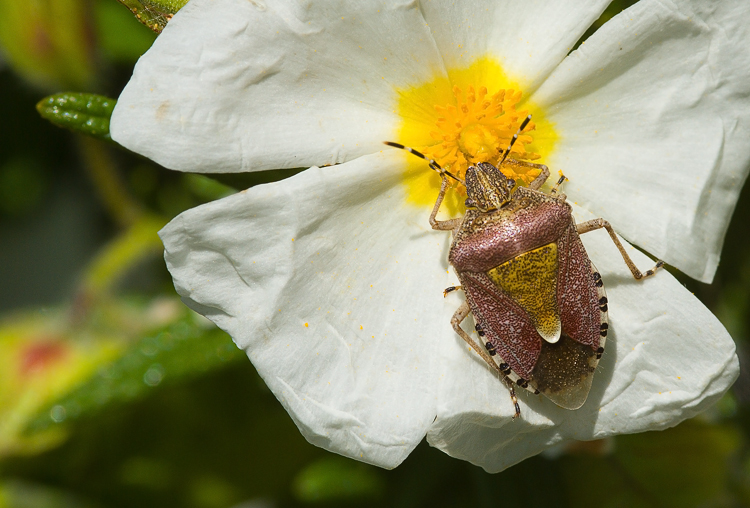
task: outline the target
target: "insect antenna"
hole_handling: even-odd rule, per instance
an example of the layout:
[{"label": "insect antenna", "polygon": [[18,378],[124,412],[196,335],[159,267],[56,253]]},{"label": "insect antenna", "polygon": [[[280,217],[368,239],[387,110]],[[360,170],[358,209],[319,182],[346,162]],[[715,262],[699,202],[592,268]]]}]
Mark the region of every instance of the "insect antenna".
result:
[{"label": "insect antenna", "polygon": [[430,168],[438,172],[441,176],[446,175],[450,177],[456,181],[460,183],[465,184],[465,182],[454,175],[448,171],[444,169],[434,160],[429,158],[420,152],[412,148],[403,145],[398,143],[387,141],[382,142],[389,146],[405,150],[410,153],[414,155],[419,157],[428,162]]},{"label": "insect antenna", "polygon": [[499,167],[503,163],[509,154],[512,147],[515,143],[517,141],[518,137],[523,130],[528,124],[533,116],[530,113],[523,121],[519,127],[518,130],[511,140],[508,147],[503,154],[503,156],[498,165]]}]

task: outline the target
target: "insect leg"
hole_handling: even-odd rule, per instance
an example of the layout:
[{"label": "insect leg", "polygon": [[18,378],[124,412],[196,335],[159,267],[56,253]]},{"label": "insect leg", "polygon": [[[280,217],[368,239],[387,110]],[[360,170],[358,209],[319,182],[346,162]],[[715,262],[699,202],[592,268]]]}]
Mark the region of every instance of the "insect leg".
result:
[{"label": "insect leg", "polygon": [[654,275],[658,268],[664,265],[664,261],[658,260],[654,267],[648,270],[644,273],[639,270],[625,250],[622,244],[608,221],[598,218],[576,225],[578,234],[582,234],[599,229],[605,228],[621,254],[626,264],[630,270],[634,278],[637,280]]},{"label": "insect leg", "polygon": [[548,167],[541,164],[530,163],[530,162],[507,158],[504,162],[504,164],[523,167],[527,168],[531,168],[539,170],[539,175],[529,183],[528,188],[534,190],[538,190],[547,180],[550,174]]},{"label": "insect leg", "polygon": [[529,163],[530,166],[537,167],[540,169],[540,174],[531,182],[530,182],[528,187],[533,190],[538,190],[545,183],[548,178],[550,174],[548,167],[544,165],[540,165]]},{"label": "insect leg", "polygon": [[458,285],[460,286],[451,286],[445,289],[444,292],[444,297],[446,297],[448,293],[459,290],[463,289],[462,286]]},{"label": "insect leg", "polygon": [[[560,177],[556,183],[551,190],[550,193],[552,195],[556,194],[560,186],[568,178],[561,173],[560,172]],[[565,194],[560,194],[560,197],[565,198]]]},{"label": "insect leg", "polygon": [[494,371],[498,372],[509,390],[512,401],[514,405],[515,413],[513,417],[514,419],[520,416],[520,408],[516,394],[513,386],[513,382],[502,372],[497,364],[484,349],[480,348],[475,340],[474,340],[461,328],[460,323],[470,314],[470,308],[467,302],[463,302],[451,318],[451,324],[456,332]]},{"label": "insect leg", "polygon": [[516,394],[514,388],[512,380],[506,376],[504,376],[503,379],[504,382],[509,391],[511,399],[514,405],[515,412],[513,418],[515,419],[521,416],[520,408]]},{"label": "insect leg", "polygon": [[445,196],[446,190],[449,182],[444,174],[442,178],[441,188],[432,211],[429,218],[429,222],[432,228],[436,230],[454,230],[461,222],[461,218],[452,219],[444,221],[440,221],[436,220],[436,216]]}]

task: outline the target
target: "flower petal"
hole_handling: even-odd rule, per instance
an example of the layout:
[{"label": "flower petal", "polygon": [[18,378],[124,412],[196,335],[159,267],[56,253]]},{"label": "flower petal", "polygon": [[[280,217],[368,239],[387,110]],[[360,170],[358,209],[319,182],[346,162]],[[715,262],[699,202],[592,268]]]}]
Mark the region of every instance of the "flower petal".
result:
[{"label": "flower petal", "polygon": [[[739,368],[734,342],[716,318],[668,272],[662,270],[649,279],[635,281],[608,235],[603,231],[595,231],[581,237],[605,284],[609,305],[610,334],[589,398],[582,408],[572,412],[558,407],[544,397],[531,395],[524,390],[518,391],[522,414],[521,420],[512,420],[513,409],[506,388],[478,359],[477,355],[444,355],[454,365],[446,367],[446,376],[441,385],[438,418],[427,434],[428,442],[453,456],[468,460],[492,472],[500,471],[561,441],[595,439],[622,433],[631,433],[668,428],[698,413],[717,401],[738,376]],[[647,269],[654,263],[631,246],[628,252],[640,268]],[[591,215],[577,208],[577,216],[591,219]]]},{"label": "flower petal", "polygon": [[463,68],[476,60],[490,55],[498,60],[508,74],[519,81],[525,93],[532,93],[565,57],[583,34],[601,14],[611,1],[597,0],[584,2],[549,0],[539,2],[487,1],[474,0],[458,2],[422,2],[420,5],[447,68]]},{"label": "flower petal", "polygon": [[416,5],[397,1],[367,2],[319,2],[223,0],[193,0],[177,13],[152,47],[137,63],[133,77],[121,95],[112,117],[111,132],[115,141],[172,169],[206,172],[235,172],[332,164],[382,149],[381,140],[392,139],[399,120],[394,111],[397,98],[394,88],[431,79],[443,67],[431,36]]},{"label": "flower petal", "polygon": [[[446,252],[450,234],[429,229],[428,214],[404,202],[403,163],[406,154],[392,150],[328,168],[312,168],[286,180],[252,189],[182,213],[161,231],[168,265],[183,301],[230,333],[238,346],[246,350],[255,367],[311,443],[350,457],[385,467],[396,467],[421,440],[436,414],[439,357],[432,352],[455,335],[448,322],[453,306],[444,299],[441,291],[456,280],[447,273]],[[435,314],[447,317],[436,321]]]},{"label": "flower petal", "polygon": [[558,149],[546,163],[555,170],[560,169],[571,179],[564,189],[573,200],[611,222],[626,238],[699,280],[710,282],[714,276],[728,222],[750,166],[750,21],[750,4],[741,1],[705,2],[643,0],[609,21],[555,71],[534,96],[534,100],[547,110],[561,135]]}]

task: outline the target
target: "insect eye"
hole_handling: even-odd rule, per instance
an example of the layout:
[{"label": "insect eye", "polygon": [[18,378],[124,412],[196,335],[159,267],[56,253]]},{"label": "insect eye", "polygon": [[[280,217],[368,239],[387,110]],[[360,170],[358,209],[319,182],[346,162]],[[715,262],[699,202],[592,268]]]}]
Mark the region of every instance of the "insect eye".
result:
[{"label": "insect eye", "polygon": [[467,198],[465,201],[465,207],[469,208],[472,207],[476,207],[476,203],[470,198]]}]

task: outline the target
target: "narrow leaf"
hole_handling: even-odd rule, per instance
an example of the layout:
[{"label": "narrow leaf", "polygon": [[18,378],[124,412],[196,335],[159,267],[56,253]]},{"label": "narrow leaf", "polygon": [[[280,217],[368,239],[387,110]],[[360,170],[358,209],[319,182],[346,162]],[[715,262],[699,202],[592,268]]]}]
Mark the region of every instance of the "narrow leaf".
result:
[{"label": "narrow leaf", "polygon": [[103,96],[87,93],[60,93],[49,96],[37,103],[36,108],[40,115],[55,125],[103,139],[110,140],[109,128],[110,118],[117,100]]},{"label": "narrow leaf", "polygon": [[124,402],[145,396],[162,383],[170,384],[227,366],[232,362],[246,360],[244,353],[236,347],[225,333],[194,314],[186,312],[181,318],[158,332],[151,334],[132,344],[122,356],[106,366],[76,389],[53,401],[39,411],[26,428],[29,432],[37,432],[45,430],[58,423],[69,422],[78,417],[95,413],[111,403]]},{"label": "narrow leaf", "polygon": [[160,33],[174,14],[182,7],[186,4],[188,0],[117,0],[130,10],[140,22],[155,32]]}]

